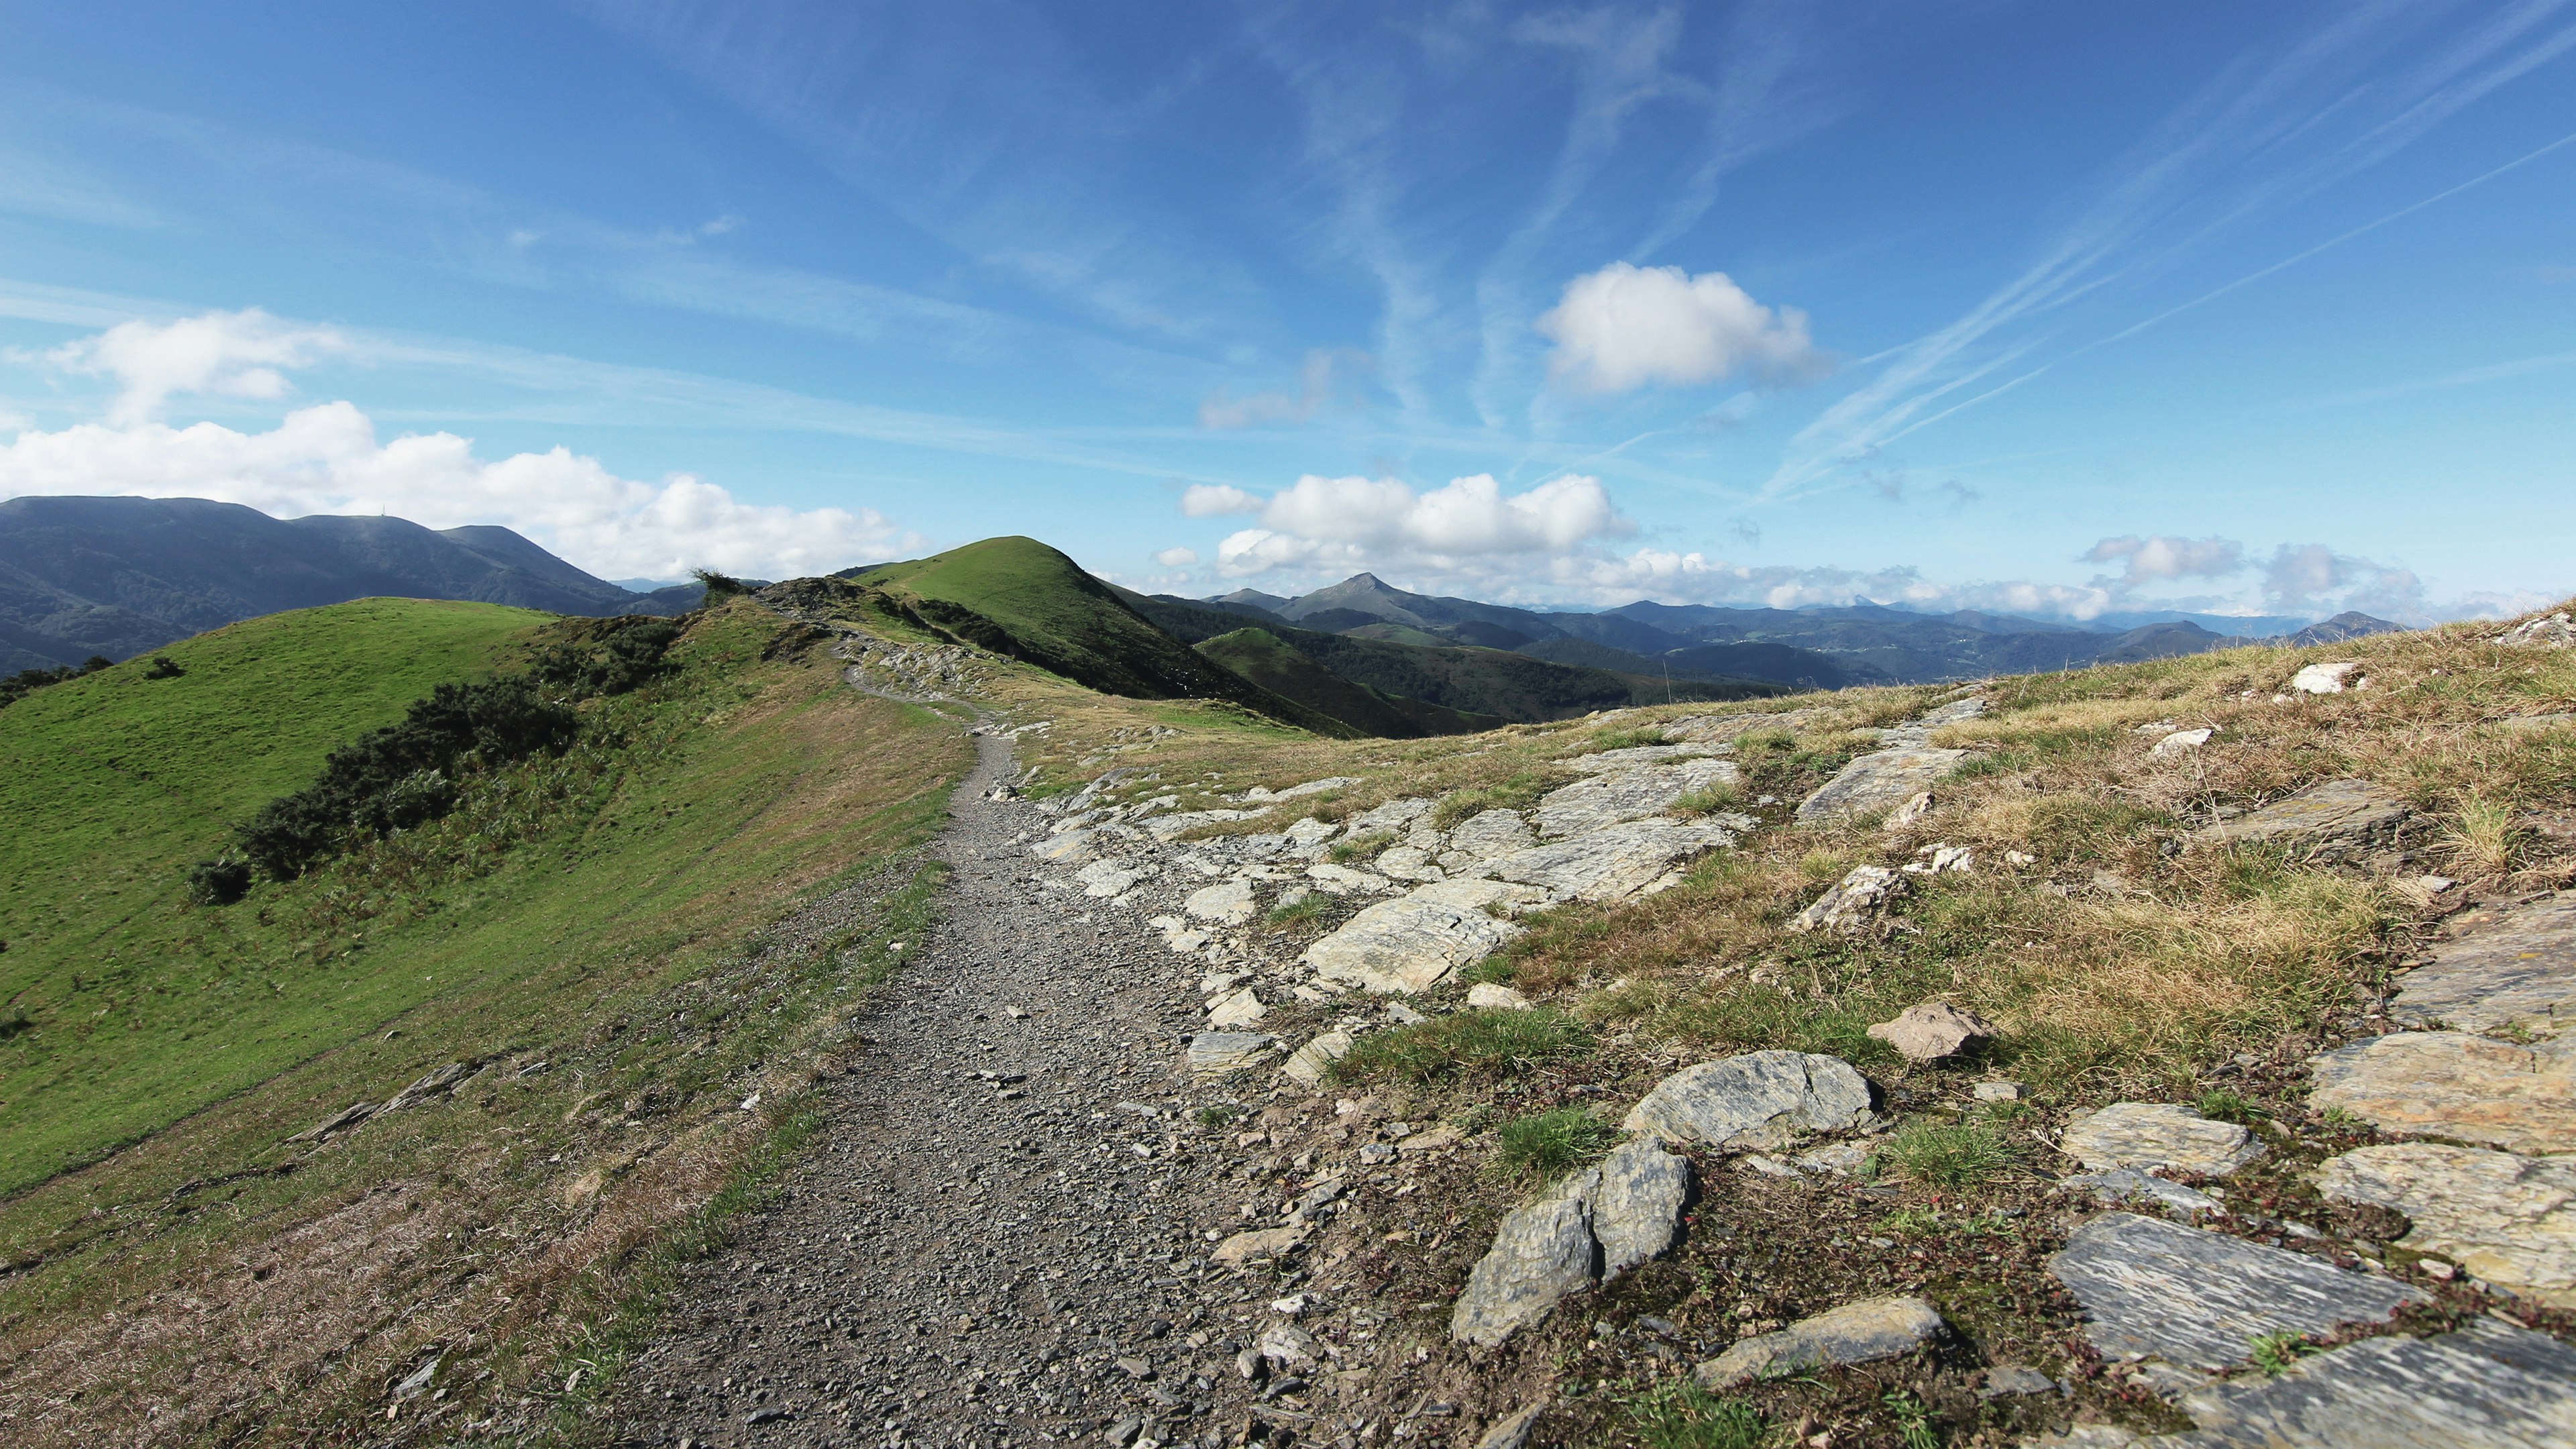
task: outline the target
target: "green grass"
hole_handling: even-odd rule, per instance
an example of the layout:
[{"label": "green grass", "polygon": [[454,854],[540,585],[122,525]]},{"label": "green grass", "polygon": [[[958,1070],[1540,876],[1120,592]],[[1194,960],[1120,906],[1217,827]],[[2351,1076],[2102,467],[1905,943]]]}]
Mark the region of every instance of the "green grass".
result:
[{"label": "green grass", "polygon": [[1362,1037],[1334,1067],[1335,1079],[1352,1082],[1384,1078],[1421,1084],[1450,1077],[1492,1078],[1520,1072],[1538,1063],[1571,1054],[1590,1041],[1583,1024],[1551,1007],[1523,1010],[1481,1010],[1456,1013]]},{"label": "green grass", "polygon": [[1553,1179],[1604,1154],[1619,1135],[1617,1129],[1586,1108],[1577,1105],[1507,1121],[1496,1132],[1495,1168],[1508,1177]]},{"label": "green grass", "polygon": [[2250,1341],[2251,1358],[2256,1367],[2269,1376],[2276,1376],[2289,1370],[2301,1359],[2322,1352],[2320,1348],[2299,1334],[2285,1332],[2259,1336]]},{"label": "green grass", "polygon": [[2011,1147],[1991,1124],[1973,1120],[1953,1124],[1919,1117],[1904,1123],[1880,1149],[1880,1155],[1917,1179],[1942,1187],[1967,1187],[1987,1182],[2012,1162]]},{"label": "green grass", "polygon": [[1329,899],[1319,892],[1311,892],[1274,905],[1263,917],[1264,925],[1275,928],[1286,928],[1310,922],[1321,918],[1329,908]]},{"label": "green grass", "polygon": [[1532,771],[1520,771],[1491,786],[1452,792],[1437,803],[1431,818],[1435,828],[1446,830],[1488,809],[1528,809],[1560,781],[1552,776]]},{"label": "green grass", "polygon": [[0,715],[0,878],[11,884],[0,896],[0,996],[30,1024],[0,1045],[0,1194],[14,1190],[259,1079],[318,1046],[312,1016],[347,1013],[355,964],[303,963],[267,972],[228,925],[185,904],[184,868],[226,843],[230,828],[270,799],[305,784],[328,751],[361,731],[391,722],[435,683],[486,675],[550,615],[472,603],[375,599],[247,621],[164,649],[184,675],[147,680],[144,659],[34,693]]},{"label": "green grass", "polygon": [[[57,1033],[58,1002],[0,1050],[14,1068],[5,1145],[20,1191],[0,1206],[0,1237],[24,1270],[0,1284],[0,1395],[80,1379],[86,1443],[235,1438],[267,1421],[313,1425],[383,1412],[378,1369],[435,1342],[474,1347],[457,1372],[484,1397],[562,1381],[584,1354],[604,1367],[650,1305],[658,1261],[709,1225],[795,1122],[814,1053],[928,923],[938,870],[904,857],[944,819],[945,784],[972,761],[967,742],[925,712],[847,691],[827,657],[765,659],[787,635],[774,615],[740,602],[698,619],[674,653],[676,677],[600,705],[573,751],[475,778],[456,814],[214,911],[160,898],[127,909],[168,954],[125,979],[107,1025]],[[493,1063],[457,1096],[375,1119],[317,1149],[285,1138],[353,1100],[376,1102],[436,1065]],[[311,615],[268,621],[262,664],[286,664],[310,648],[384,657],[359,628],[313,630]],[[110,1314],[142,1324],[184,1302],[187,1322],[145,1331],[101,1378],[78,1348]],[[872,903],[832,930],[771,930],[796,905],[844,883],[866,889]],[[402,1251],[347,1264],[306,1262],[344,1231],[414,1233]],[[86,1170],[25,1187],[53,1161],[123,1146]],[[301,769],[280,768],[231,808],[300,783]],[[242,1263],[274,1265],[266,1284],[203,1291],[242,1278]],[[177,860],[207,843],[181,831],[158,847]],[[283,1312],[300,1325],[292,1345],[260,1327]],[[351,726],[390,719],[423,680]],[[29,1062],[55,1077],[54,1090],[27,1091]],[[225,747],[255,760],[256,736]]]},{"label": "green grass", "polygon": [[1757,1449],[1764,1442],[1767,1424],[1758,1409],[1743,1399],[1715,1396],[1687,1380],[1666,1381],[1627,1400],[1624,1415],[1628,1427],[1648,1449]]}]

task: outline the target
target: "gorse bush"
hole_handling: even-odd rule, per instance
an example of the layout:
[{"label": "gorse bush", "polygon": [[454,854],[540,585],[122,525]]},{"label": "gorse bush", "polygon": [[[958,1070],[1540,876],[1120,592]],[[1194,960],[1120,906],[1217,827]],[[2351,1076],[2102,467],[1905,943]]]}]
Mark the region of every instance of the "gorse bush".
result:
[{"label": "gorse bush", "polygon": [[670,671],[666,654],[683,627],[663,618],[568,621],[562,639],[539,654],[525,674],[485,682],[439,685],[398,723],[368,733],[329,754],[317,778],[302,790],[272,801],[237,832],[238,855],[203,862],[189,872],[190,895],[204,905],[230,904],[246,893],[253,872],[286,881],[356,844],[443,817],[457,805],[465,777],[537,755],[561,753],[582,728],[574,703],[583,698],[626,693]]},{"label": "gorse bush", "polygon": [[4,708],[25,695],[41,688],[78,678],[112,667],[112,661],[94,654],[80,665],[25,669],[0,679],[0,708]]}]

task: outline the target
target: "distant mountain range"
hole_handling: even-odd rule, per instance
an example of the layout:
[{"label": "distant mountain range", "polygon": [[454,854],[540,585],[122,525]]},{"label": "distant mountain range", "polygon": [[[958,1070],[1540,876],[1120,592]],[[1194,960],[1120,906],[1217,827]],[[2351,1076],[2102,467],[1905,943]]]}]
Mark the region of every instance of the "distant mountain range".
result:
[{"label": "distant mountain range", "polygon": [[505,527],[471,526],[437,531],[394,517],[313,516],[282,521],[251,508],[208,500],[31,496],[0,501],[0,673],[75,664],[95,654],[119,661],[193,634],[253,616],[374,596],[476,600],[577,615],[678,614],[693,606],[701,591],[695,583],[641,594],[593,577]]},{"label": "distant mountain range", "polygon": [[[2096,628],[1976,611],[1931,615],[1871,604],[1789,610],[1638,602],[1598,613],[1540,611],[1408,593],[1365,573],[1294,599],[1247,589],[1199,602],[1157,595],[1162,602],[1222,610],[1247,620],[1349,637],[1423,646],[1469,646],[1639,676],[1685,680],[1756,680],[1805,688],[1836,688],[1860,684],[1919,683],[2140,661],[2260,642],[2315,643],[2398,629],[2396,624],[2351,612],[2289,635],[2304,619],[2169,614],[2115,616],[2124,627]],[[2212,631],[2201,620],[2240,626],[2229,634]]]}]

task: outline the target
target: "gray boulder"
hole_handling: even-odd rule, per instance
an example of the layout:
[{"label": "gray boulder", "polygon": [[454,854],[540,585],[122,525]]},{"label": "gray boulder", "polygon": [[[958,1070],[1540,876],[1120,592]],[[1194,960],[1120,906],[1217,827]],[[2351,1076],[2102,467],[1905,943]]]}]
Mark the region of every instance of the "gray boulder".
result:
[{"label": "gray boulder", "polygon": [[1590,1287],[1596,1280],[1597,1248],[1584,1199],[1578,1194],[1559,1192],[1506,1214],[1488,1253],[1475,1266],[1453,1309],[1451,1336],[1459,1341],[1490,1346],[1501,1343],[1514,1332],[1543,1318],[1564,1295]]},{"label": "gray boulder", "polygon": [[1703,1388],[1722,1391],[1762,1377],[1785,1375],[1812,1368],[1872,1362],[1908,1353],[1939,1335],[1945,1326],[1938,1312],[1922,1297],[1901,1296],[1860,1301],[1736,1343],[1717,1358],[1699,1365],[1694,1376]]},{"label": "gray boulder", "polygon": [[1864,928],[1906,889],[1903,876],[1888,867],[1861,864],[1850,871],[1788,923],[1789,931],[1803,933],[1822,929],[1851,934]]},{"label": "gray boulder", "polygon": [[1540,835],[1551,838],[1578,834],[1663,813],[1684,798],[1739,779],[1741,771],[1730,761],[1713,759],[1690,759],[1671,764],[1613,769],[1551,792],[1542,798],[1534,814]]},{"label": "gray boulder", "polygon": [[2305,862],[2320,864],[2352,863],[2384,851],[2396,844],[2414,814],[2404,800],[2367,781],[2346,779],[2323,782],[2236,818],[2198,830],[2193,838],[2210,846],[2240,843],[2289,846]]},{"label": "gray boulder", "polygon": [[1862,1125],[1872,1118],[1868,1083],[1850,1066],[1836,1058],[1783,1050],[1764,1050],[1688,1067],[1664,1079],[1629,1112],[1623,1124],[1627,1130],[1650,1133],[1677,1144],[1699,1143],[1726,1150],[1759,1150],[1785,1146],[1798,1131],[1840,1131]]},{"label": "gray boulder", "polygon": [[2146,1171],[2166,1170],[2214,1176],[2234,1171],[2262,1154],[2263,1146],[2241,1125],[2208,1119],[2180,1105],[2118,1102],[2070,1123],[2060,1138],[2060,1149],[2097,1173],[2126,1167]]},{"label": "gray boulder", "polygon": [[1689,1162],[1648,1139],[1637,1139],[1615,1148],[1597,1169],[1597,1184],[1590,1193],[1592,1230],[1602,1249],[1601,1273],[1604,1280],[1667,1251],[1674,1239],[1690,1182]]},{"label": "gray boulder", "polygon": [[[1724,824],[1696,824],[1667,819],[1643,819],[1596,830],[1492,860],[1484,869],[1496,878],[1542,888],[1557,896],[1594,901],[1618,900],[1640,893],[1666,876],[1678,864],[1707,851],[1732,846],[1739,837]],[[1748,829],[1753,821],[1735,817]]]}]

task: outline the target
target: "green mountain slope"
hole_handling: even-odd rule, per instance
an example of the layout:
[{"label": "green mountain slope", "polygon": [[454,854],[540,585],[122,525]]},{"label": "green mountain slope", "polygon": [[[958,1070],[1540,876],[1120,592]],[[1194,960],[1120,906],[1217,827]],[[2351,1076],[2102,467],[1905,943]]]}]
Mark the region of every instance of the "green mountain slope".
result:
[{"label": "green mountain slope", "polygon": [[1345,735],[1350,727],[1280,697],[1206,660],[1130,606],[1117,590],[1086,572],[1069,557],[1034,539],[1012,536],[985,540],[927,558],[879,565],[846,576],[854,585],[884,593],[912,621],[947,636],[1033,664],[1098,691],[1141,699],[1220,698],[1327,735]]},{"label": "green mountain slope", "polygon": [[1479,732],[1508,723],[1500,716],[1468,713],[1414,699],[1395,696],[1341,678],[1266,629],[1256,626],[1208,639],[1195,646],[1206,657],[1266,689],[1342,721],[1367,734],[1396,739]]}]

